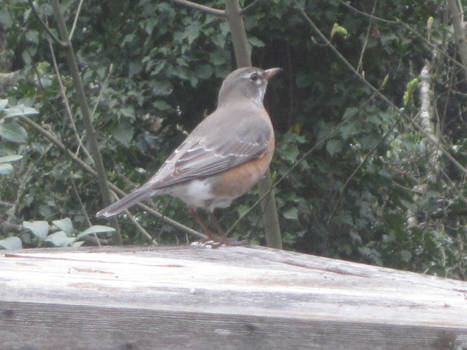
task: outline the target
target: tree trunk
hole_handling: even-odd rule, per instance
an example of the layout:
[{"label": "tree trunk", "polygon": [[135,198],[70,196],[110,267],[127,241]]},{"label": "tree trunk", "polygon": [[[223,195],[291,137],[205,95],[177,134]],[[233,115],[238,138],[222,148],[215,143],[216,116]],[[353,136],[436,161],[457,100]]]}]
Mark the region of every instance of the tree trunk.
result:
[{"label": "tree trunk", "polygon": [[466,35],[463,13],[460,7],[460,0],[448,0],[447,3],[450,14],[452,18],[452,23],[454,31],[454,34],[458,48],[459,55],[461,59],[463,65],[463,69],[465,80],[467,82],[467,33]]},{"label": "tree trunk", "polygon": [[[92,123],[90,112],[81,79],[77,62],[72,44],[69,38],[65,23],[58,0],[54,0],[53,5],[55,18],[57,22],[61,40],[66,43],[67,59],[68,65],[71,72],[74,86],[79,100],[81,113],[85,124],[91,153],[97,173],[97,179],[104,205],[109,205],[111,202],[111,195],[110,190],[107,184],[107,179],[103,162],[102,157],[99,151],[96,132]],[[114,243],[117,245],[122,245],[122,240],[117,219],[113,219],[112,223],[116,230],[114,234]]]},{"label": "tree trunk", "polygon": [[[276,204],[275,199],[270,172],[268,169],[264,179],[259,182],[259,186],[260,196],[265,196],[261,202],[266,239],[267,246],[275,248],[282,248],[282,243]],[[247,66],[252,66],[251,57],[248,43],[240,6],[238,0],[226,0],[226,14],[230,26],[236,61],[238,67]]]}]

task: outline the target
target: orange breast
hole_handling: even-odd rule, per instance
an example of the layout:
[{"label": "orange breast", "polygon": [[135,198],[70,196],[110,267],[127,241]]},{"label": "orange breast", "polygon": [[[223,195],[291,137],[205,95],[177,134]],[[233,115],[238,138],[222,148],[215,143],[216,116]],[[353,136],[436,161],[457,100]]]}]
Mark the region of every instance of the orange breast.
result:
[{"label": "orange breast", "polygon": [[270,164],[274,151],[274,137],[272,137],[268,144],[266,151],[260,157],[225,172],[220,176],[218,178],[212,189],[212,192],[221,197],[236,198],[248,191],[252,186],[258,182],[260,178],[264,175]]}]

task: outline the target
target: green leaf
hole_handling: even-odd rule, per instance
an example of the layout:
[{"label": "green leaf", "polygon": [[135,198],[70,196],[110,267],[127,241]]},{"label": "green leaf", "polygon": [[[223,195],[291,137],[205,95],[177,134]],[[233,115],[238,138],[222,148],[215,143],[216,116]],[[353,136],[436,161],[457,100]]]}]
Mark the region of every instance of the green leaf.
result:
[{"label": "green leaf", "polygon": [[350,211],[346,210],[342,210],[336,215],[335,220],[336,222],[346,224],[350,226],[354,225],[353,224],[353,220]]},{"label": "green leaf", "polygon": [[0,11],[0,24],[6,29],[7,29],[13,25],[13,20],[9,12],[8,6],[3,6],[1,10]]},{"label": "green leaf", "polygon": [[298,208],[296,207],[291,207],[283,212],[284,219],[285,218],[291,220],[298,220]]},{"label": "green leaf", "polygon": [[59,231],[50,235],[49,235],[45,241],[51,243],[55,246],[63,247],[68,246],[75,242],[75,238],[69,237],[67,235],[64,231]]},{"label": "green leaf", "polygon": [[406,91],[404,93],[403,98],[404,106],[406,106],[410,105],[413,101],[413,97],[415,92],[418,87],[420,81],[420,77],[417,77],[408,82],[407,85]]},{"label": "green leaf", "polygon": [[25,36],[27,41],[29,41],[35,44],[38,44],[39,42],[39,33],[37,31],[33,30],[30,30],[26,32]]},{"label": "green leaf", "polygon": [[206,64],[199,64],[201,65],[197,65],[195,69],[195,74],[201,79],[206,79],[210,77],[212,75],[213,71],[210,65]]},{"label": "green leaf", "polygon": [[132,139],[134,134],[134,130],[129,123],[125,122],[121,122],[113,131],[112,134],[115,139],[119,142],[126,147],[128,147]]},{"label": "green leaf", "polygon": [[344,27],[338,24],[339,23],[334,23],[331,33],[331,38],[335,35],[340,36],[346,38],[348,35],[348,30]]},{"label": "green leaf", "polygon": [[77,237],[77,239],[79,239],[87,235],[92,234],[102,233],[113,232],[115,231],[115,228],[107,226],[101,225],[93,225],[84,231],[80,233]]},{"label": "green leaf", "polygon": [[171,109],[171,106],[168,104],[163,100],[156,100],[153,104],[154,107],[161,111],[165,111]]},{"label": "green leaf", "polygon": [[4,163],[13,162],[21,159],[24,157],[21,155],[10,155],[6,156],[0,157],[0,163]]},{"label": "green leaf", "polygon": [[209,56],[209,62],[216,66],[222,65],[229,61],[229,59],[226,55],[226,54],[225,50],[219,51],[221,50],[217,50],[215,51],[210,53]]},{"label": "green leaf", "polygon": [[5,109],[6,114],[4,118],[9,118],[25,116],[34,115],[39,114],[39,113],[36,109],[22,105],[18,105],[13,107]]},{"label": "green leaf", "polygon": [[252,36],[248,38],[248,42],[254,47],[264,47],[265,45],[265,43],[259,39],[255,37]]},{"label": "green leaf", "polygon": [[407,263],[410,262],[411,258],[412,258],[412,254],[409,251],[405,250],[401,250],[400,252],[400,256],[403,261]]},{"label": "green leaf", "polygon": [[0,137],[1,137],[9,141],[17,143],[25,143],[27,138],[27,133],[25,129],[21,126],[19,124],[10,122],[11,123],[0,123]]},{"label": "green leaf", "polygon": [[10,236],[12,237],[8,237],[2,240],[0,240],[0,247],[4,249],[22,249],[22,243],[21,239],[15,236]]},{"label": "green leaf", "polygon": [[49,230],[49,227],[47,221],[35,221],[27,222],[29,221],[24,221],[23,223],[23,227],[30,230],[35,236],[42,240],[46,238],[48,234]]},{"label": "green leaf", "polygon": [[298,147],[294,144],[288,144],[290,145],[286,145],[281,151],[281,156],[290,163],[294,163],[296,160],[300,152],[299,151]]},{"label": "green leaf", "polygon": [[310,86],[313,84],[313,80],[311,76],[307,74],[301,74],[297,76],[295,80],[296,80],[296,84],[298,88],[305,88]]},{"label": "green leaf", "polygon": [[56,226],[56,227],[70,235],[74,233],[73,225],[70,219],[68,218],[63,218],[65,219],[55,220],[51,222]]},{"label": "green leaf", "polygon": [[139,73],[142,71],[142,65],[138,62],[131,62],[129,66],[129,76],[130,78]]},{"label": "green leaf", "polygon": [[0,173],[1,175],[5,175],[10,173],[13,172],[14,169],[12,165],[8,163],[2,163],[4,164],[0,164]]},{"label": "green leaf", "polygon": [[344,140],[361,132],[356,122],[349,122],[341,127],[340,132]]},{"label": "green leaf", "polygon": [[372,149],[377,146],[380,141],[381,143],[381,138],[376,136],[377,135],[367,135],[362,137],[359,139],[361,146],[362,144],[363,149]]},{"label": "green leaf", "polygon": [[345,111],[343,116],[342,119],[347,119],[352,117],[358,113],[359,109],[354,107],[347,107]]},{"label": "green leaf", "polygon": [[342,151],[342,143],[340,140],[332,139],[327,142],[326,147],[327,152],[332,156]]},{"label": "green leaf", "polygon": [[6,109],[5,108],[8,104],[8,99],[0,99],[0,110]]}]

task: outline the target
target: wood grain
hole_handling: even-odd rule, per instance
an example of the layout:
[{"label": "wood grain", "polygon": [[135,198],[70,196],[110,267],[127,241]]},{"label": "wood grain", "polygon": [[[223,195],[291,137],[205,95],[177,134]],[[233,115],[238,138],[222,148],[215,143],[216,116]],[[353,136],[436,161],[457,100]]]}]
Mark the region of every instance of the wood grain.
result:
[{"label": "wood grain", "polygon": [[201,247],[172,247],[140,248],[58,249],[4,251],[0,257],[0,349],[267,349],[467,349],[467,283],[378,267],[259,247],[223,247],[216,249]]}]

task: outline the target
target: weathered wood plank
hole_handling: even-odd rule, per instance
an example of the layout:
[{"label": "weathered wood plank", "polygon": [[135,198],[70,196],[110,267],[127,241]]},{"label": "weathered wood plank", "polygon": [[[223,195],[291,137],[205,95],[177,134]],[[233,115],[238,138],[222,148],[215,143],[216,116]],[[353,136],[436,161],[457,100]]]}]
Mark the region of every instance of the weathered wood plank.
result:
[{"label": "weathered wood plank", "polygon": [[108,248],[104,249],[4,251],[0,258],[0,343],[7,349],[275,349],[467,349],[467,283],[406,272],[295,253],[263,248],[227,247],[212,249],[189,247],[164,247],[160,248]]}]

